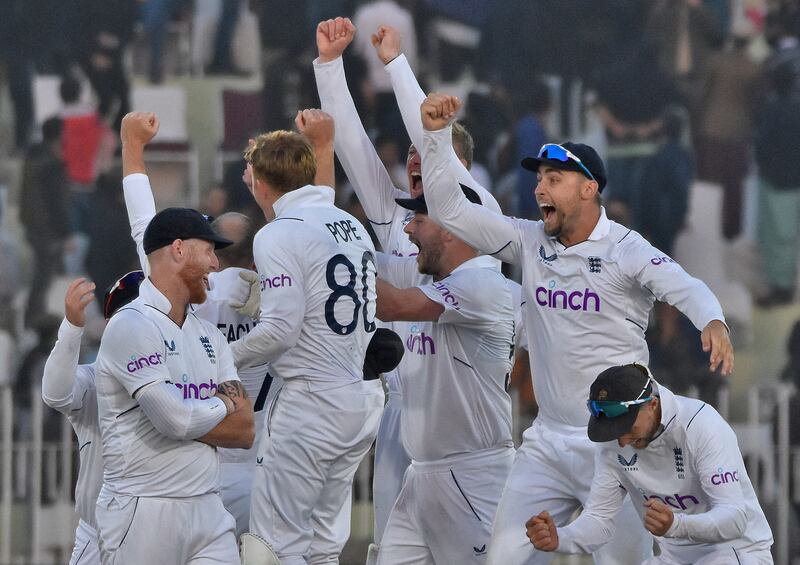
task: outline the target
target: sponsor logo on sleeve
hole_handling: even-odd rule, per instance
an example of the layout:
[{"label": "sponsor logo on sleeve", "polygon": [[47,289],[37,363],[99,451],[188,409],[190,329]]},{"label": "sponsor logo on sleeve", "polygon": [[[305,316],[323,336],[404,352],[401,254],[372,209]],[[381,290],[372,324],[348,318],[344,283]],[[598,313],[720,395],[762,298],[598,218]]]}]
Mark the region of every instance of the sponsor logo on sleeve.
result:
[{"label": "sponsor logo on sleeve", "polygon": [[444,283],[435,283],[434,288],[443,296],[444,302],[452,308],[456,310],[460,310],[460,305],[458,300],[447,285]]},{"label": "sponsor logo on sleeve", "polygon": [[711,479],[711,483],[716,486],[729,483],[736,482],[740,481],[739,474],[737,470],[730,471],[726,471],[719,467],[716,474],[712,475]]},{"label": "sponsor logo on sleeve", "polygon": [[650,259],[650,264],[657,266],[662,264],[671,263],[678,263],[667,256],[657,256]]},{"label": "sponsor logo on sleeve", "polygon": [[539,286],[535,289],[534,296],[538,305],[552,309],[561,310],[567,310],[589,312],[589,311],[600,312],[601,306],[601,300],[599,295],[595,292],[588,288],[581,290],[557,289],[555,280],[549,280],[547,287]]},{"label": "sponsor logo on sleeve", "polygon": [[208,381],[199,383],[189,382],[188,375],[184,373],[181,378],[181,383],[173,383],[182,393],[184,400],[193,399],[198,399],[205,400],[214,396],[218,387],[212,378]]},{"label": "sponsor logo on sleeve", "polygon": [[164,361],[163,358],[159,352],[157,352],[148,356],[136,357],[136,355],[132,355],[129,362],[127,364],[127,371],[130,373],[134,373],[146,367],[161,365]]},{"label": "sponsor logo on sleeve", "polygon": [[292,287],[292,280],[289,275],[282,273],[273,277],[265,276],[261,276],[261,291],[265,291],[267,288],[271,289],[285,287]]}]

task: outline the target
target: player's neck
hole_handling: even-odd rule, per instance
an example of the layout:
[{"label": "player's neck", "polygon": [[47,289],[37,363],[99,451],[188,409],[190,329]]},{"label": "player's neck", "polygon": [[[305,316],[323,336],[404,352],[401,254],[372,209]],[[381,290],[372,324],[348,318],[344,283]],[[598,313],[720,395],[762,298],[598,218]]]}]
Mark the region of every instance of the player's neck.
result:
[{"label": "player's neck", "polygon": [[582,211],[580,215],[569,229],[564,229],[558,236],[559,242],[566,247],[569,247],[587,240],[596,227],[600,219],[600,207],[593,207]]},{"label": "player's neck", "polygon": [[155,272],[150,275],[151,281],[157,290],[162,293],[169,302],[171,307],[167,315],[172,320],[179,326],[182,326],[186,317],[186,313],[189,303],[189,291],[184,283],[176,277],[168,277]]},{"label": "player's neck", "polygon": [[465,262],[477,257],[477,252],[473,249],[465,245],[461,248],[452,248],[442,255],[439,272],[434,278],[435,282],[441,280],[447,277],[458,267]]}]

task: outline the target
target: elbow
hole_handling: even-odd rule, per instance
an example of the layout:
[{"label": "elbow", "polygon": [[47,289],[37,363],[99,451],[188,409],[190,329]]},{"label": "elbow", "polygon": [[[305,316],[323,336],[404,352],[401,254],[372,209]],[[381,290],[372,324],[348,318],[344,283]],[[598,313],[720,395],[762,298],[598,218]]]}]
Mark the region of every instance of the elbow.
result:
[{"label": "elbow", "polygon": [[730,532],[725,532],[729,535],[724,535],[724,541],[728,541],[740,538],[744,535],[747,525],[747,515],[745,505],[740,505],[735,508],[735,513],[732,519]]}]

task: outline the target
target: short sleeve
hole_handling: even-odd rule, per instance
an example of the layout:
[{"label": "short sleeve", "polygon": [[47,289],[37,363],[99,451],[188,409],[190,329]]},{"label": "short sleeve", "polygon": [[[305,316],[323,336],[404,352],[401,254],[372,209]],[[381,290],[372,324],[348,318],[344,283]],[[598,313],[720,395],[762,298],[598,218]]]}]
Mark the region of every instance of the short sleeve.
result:
[{"label": "short sleeve", "polygon": [[441,280],[417,287],[431,300],[442,305],[445,309],[438,321],[440,323],[477,325],[486,323],[486,327],[494,326],[505,311],[511,316],[511,293],[502,275],[488,269],[465,269]]},{"label": "short sleeve", "polygon": [[118,381],[133,398],[138,390],[151,383],[170,380],[170,374],[166,365],[166,351],[163,337],[157,326],[136,309],[122,309],[111,319],[102,337],[98,361],[104,371]]}]

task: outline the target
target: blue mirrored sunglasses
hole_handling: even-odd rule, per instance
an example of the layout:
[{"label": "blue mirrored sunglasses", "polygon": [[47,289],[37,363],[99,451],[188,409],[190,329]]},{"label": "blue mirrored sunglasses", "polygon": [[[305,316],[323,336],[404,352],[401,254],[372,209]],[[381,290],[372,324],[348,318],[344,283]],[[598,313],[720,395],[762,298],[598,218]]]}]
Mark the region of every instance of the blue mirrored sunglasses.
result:
[{"label": "blue mirrored sunglasses", "polygon": [[582,169],[591,180],[597,180],[579,158],[571,152],[558,144],[544,144],[540,150],[538,157],[540,159],[554,159],[562,162],[573,161]]},{"label": "blue mirrored sunglasses", "polygon": [[630,411],[630,407],[646,403],[650,401],[653,397],[649,396],[644,398],[630,401],[596,400],[588,400],[587,405],[593,417],[598,418],[602,415],[607,418],[615,418],[624,414]]}]

